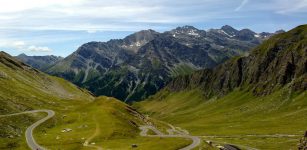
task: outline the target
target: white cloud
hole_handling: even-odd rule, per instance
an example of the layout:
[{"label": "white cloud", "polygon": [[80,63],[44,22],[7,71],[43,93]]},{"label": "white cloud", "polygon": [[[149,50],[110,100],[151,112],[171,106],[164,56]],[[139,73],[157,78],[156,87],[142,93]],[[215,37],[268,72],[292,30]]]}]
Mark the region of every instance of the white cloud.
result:
[{"label": "white cloud", "polygon": [[27,10],[47,7],[47,8],[51,6],[64,7],[75,5],[80,5],[85,0],[21,0],[0,0],[0,13],[4,13],[21,12]]},{"label": "white cloud", "polygon": [[51,49],[47,47],[43,47],[32,45],[30,46],[26,49],[26,50],[34,52],[51,52],[52,50]]},{"label": "white cloud", "polygon": [[[135,31],[139,29],[161,27],[168,25],[181,24],[190,24],[202,22],[208,22],[212,20],[233,18],[238,16],[238,12],[244,7],[245,12],[252,10],[261,12],[263,10],[274,12],[281,14],[303,12],[307,12],[307,0],[259,0],[255,1],[247,0],[234,0],[230,1],[224,0],[191,0],[187,1],[169,0],[156,0],[152,1],[144,0],[0,0],[0,29],[11,30],[23,29],[24,30],[79,30],[92,32],[97,31]],[[241,13],[240,15],[249,15]],[[239,3],[239,6],[235,5]]]},{"label": "white cloud", "polygon": [[12,42],[12,45],[10,46],[17,48],[17,49],[21,49],[26,46],[25,42],[23,41],[16,41]]},{"label": "white cloud", "polygon": [[[260,31],[272,31],[280,28],[289,29],[299,24],[303,24],[307,17],[307,0],[150,0],[48,0],[0,0],[0,49],[17,50],[13,53],[24,51],[34,53],[52,51],[52,53],[59,53],[64,50],[67,55],[69,50],[75,50],[75,47],[69,45],[80,45],[91,40],[100,41],[105,41],[111,38],[121,38],[125,36],[124,33],[129,33],[145,29],[153,29],[159,31],[165,31],[181,25],[195,25],[196,27],[215,28],[227,24],[242,28],[251,28]],[[109,33],[109,31],[120,31],[119,37]],[[49,46],[55,49],[53,51],[49,48],[44,46]],[[108,31],[104,33],[100,31]],[[91,32],[91,35],[86,34]]]},{"label": "white cloud", "polygon": [[0,28],[5,29],[47,30],[67,30],[102,31],[110,30],[117,31],[126,31],[139,30],[139,27],[145,25],[162,26],[166,24],[189,24],[214,18],[220,18],[225,16],[218,14],[228,9],[213,10],[212,6],[221,8],[222,7],[229,7],[230,2],[219,0],[193,0],[185,1],[163,0],[148,1],[146,0],[92,0],[12,0],[0,0],[0,20],[1,24]]},{"label": "white cloud", "polygon": [[27,44],[25,41],[21,41],[17,40],[16,41],[8,40],[0,40],[0,47],[9,48],[7,49],[12,49],[25,52],[50,52],[53,50],[49,48],[44,46],[39,46]]}]

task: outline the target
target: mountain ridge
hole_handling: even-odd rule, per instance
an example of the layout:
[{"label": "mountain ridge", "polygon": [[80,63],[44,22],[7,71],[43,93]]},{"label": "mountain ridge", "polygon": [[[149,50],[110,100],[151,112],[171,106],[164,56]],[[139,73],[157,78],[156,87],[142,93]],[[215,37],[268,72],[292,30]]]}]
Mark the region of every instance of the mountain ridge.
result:
[{"label": "mountain ridge", "polygon": [[111,40],[106,42],[90,42],[82,45],[72,54],[43,71],[53,75],[62,77],[76,84],[81,87],[88,89],[96,95],[103,95],[112,96],[127,102],[144,99],[149,96],[155,93],[162,88],[173,78],[179,75],[188,74],[196,70],[207,68],[211,68],[234,56],[241,55],[247,55],[249,50],[259,44],[265,39],[260,36],[253,35],[247,38],[243,37],[237,38],[237,35],[232,37],[226,34],[220,29],[213,29],[209,31],[200,30],[192,26],[182,26],[167,32],[160,33],[150,29],[137,32],[130,35],[122,39]]},{"label": "mountain ridge", "polygon": [[14,57],[21,61],[33,67],[34,68],[38,69],[42,71],[43,71],[49,67],[53,65],[57,62],[63,59],[63,57],[51,55],[41,56],[27,56],[27,55],[23,53]]},{"label": "mountain ridge", "polygon": [[[211,69],[203,70],[189,76],[175,79],[167,86],[168,89],[177,91],[178,90],[182,90],[186,88],[192,88],[200,85],[204,89],[206,89],[205,93],[209,97],[213,95],[224,95],[235,88],[252,84],[256,85],[252,90],[255,94],[259,95],[261,92],[263,95],[272,93],[277,86],[283,86],[295,79],[293,85],[295,90],[299,89],[306,90],[307,88],[306,80],[307,64],[306,60],[307,56],[306,47],[303,43],[306,41],[307,29],[307,25],[303,25],[289,31],[290,32],[280,34],[272,37],[251,52],[250,56],[244,57],[239,57],[232,59],[212,70]],[[293,47],[290,43],[299,43]],[[209,86],[213,86],[213,88],[209,88]]]}]

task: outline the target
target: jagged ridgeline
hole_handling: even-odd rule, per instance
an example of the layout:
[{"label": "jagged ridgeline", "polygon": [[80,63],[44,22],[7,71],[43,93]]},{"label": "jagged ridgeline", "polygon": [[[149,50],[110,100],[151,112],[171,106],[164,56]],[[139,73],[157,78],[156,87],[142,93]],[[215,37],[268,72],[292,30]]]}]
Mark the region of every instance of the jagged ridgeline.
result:
[{"label": "jagged ridgeline", "polygon": [[185,89],[192,89],[198,87],[202,89],[207,98],[214,96],[222,96],[230,92],[234,89],[240,87],[243,89],[249,89],[256,95],[267,95],[281,88],[286,85],[291,89],[295,91],[303,91],[307,89],[307,79],[306,75],[307,69],[307,25],[302,25],[286,33],[284,33],[274,36],[252,51],[249,57],[237,57],[230,60],[225,63],[220,65],[213,69],[208,69],[196,72],[190,75],[179,77],[173,80],[166,88],[173,91],[179,91]]},{"label": "jagged ridgeline", "polygon": [[200,30],[190,26],[184,26],[163,33],[159,33],[152,30],[146,30],[135,33],[123,39],[115,40],[111,40],[107,42],[92,42],[84,44],[75,52],[46,70],[47,73],[61,77],[71,81],[76,84],[89,90],[96,95],[105,95],[114,97],[129,102],[137,100],[141,100],[155,93],[166,85],[171,79],[180,75],[184,75],[189,74],[196,70],[215,67],[217,65],[234,56],[242,55],[246,55],[250,49],[256,46],[273,34],[269,33],[262,33],[258,34],[248,29],[237,30],[229,26],[225,26],[220,29],[212,29],[208,31]]}]

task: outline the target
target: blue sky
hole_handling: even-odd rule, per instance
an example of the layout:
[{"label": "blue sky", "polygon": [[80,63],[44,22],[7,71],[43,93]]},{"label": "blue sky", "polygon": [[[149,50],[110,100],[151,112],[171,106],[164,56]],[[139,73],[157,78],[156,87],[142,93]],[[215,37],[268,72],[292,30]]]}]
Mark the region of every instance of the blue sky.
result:
[{"label": "blue sky", "polygon": [[17,55],[21,53],[25,53],[29,55],[55,55],[66,56],[72,53],[82,44],[91,41],[107,41],[110,39],[122,38],[134,32],[145,29],[153,29],[160,32],[172,29],[178,26],[188,25],[192,25],[200,29],[219,28],[224,25],[230,25],[238,29],[249,28],[257,32],[267,31],[272,32],[281,29],[288,30],[298,25],[307,23],[307,0],[151,0],[60,0],[0,0],[0,50],[7,52],[12,55]]}]

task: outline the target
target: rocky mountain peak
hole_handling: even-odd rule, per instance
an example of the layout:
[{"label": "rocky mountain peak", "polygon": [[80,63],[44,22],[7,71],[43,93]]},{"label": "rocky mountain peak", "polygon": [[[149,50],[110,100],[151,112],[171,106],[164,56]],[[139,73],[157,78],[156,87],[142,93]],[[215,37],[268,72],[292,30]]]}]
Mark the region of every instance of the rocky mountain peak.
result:
[{"label": "rocky mountain peak", "polygon": [[243,29],[238,32],[242,34],[248,34],[253,35],[257,34],[255,32],[249,29]]},{"label": "rocky mountain peak", "polygon": [[126,49],[131,50],[134,52],[137,52],[139,48],[143,46],[158,36],[160,33],[157,32],[153,30],[149,29],[150,30],[143,30],[130,35],[123,39],[123,41],[122,48]]},{"label": "rocky mountain peak", "polygon": [[245,41],[250,41],[256,38],[254,37],[257,37],[257,33],[256,33],[253,31],[249,29],[244,29],[240,30],[236,36],[238,39]]},{"label": "rocky mountain peak", "polygon": [[239,31],[228,25],[226,25],[222,27],[221,30],[222,30],[229,35],[233,36],[237,35]]},{"label": "rocky mountain peak", "polygon": [[189,36],[200,37],[202,33],[202,32],[206,32],[204,31],[202,31],[192,26],[185,25],[187,26],[178,27],[175,29],[170,31],[170,33],[171,33],[173,37],[184,36]]},{"label": "rocky mountain peak", "polygon": [[197,31],[200,30],[192,26],[184,25],[186,26],[178,27],[172,31],[184,32],[188,32],[191,31],[195,30],[193,31]]},{"label": "rocky mountain peak", "polygon": [[178,30],[199,30],[193,26],[186,25],[184,26],[175,28]]}]

